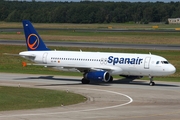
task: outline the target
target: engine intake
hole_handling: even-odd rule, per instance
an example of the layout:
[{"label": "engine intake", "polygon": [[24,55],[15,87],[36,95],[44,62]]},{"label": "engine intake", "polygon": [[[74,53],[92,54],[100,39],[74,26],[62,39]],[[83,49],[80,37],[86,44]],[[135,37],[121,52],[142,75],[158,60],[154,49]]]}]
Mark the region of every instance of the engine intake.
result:
[{"label": "engine intake", "polygon": [[110,80],[110,74],[106,71],[93,71],[86,73],[84,77],[89,80],[98,80],[102,81],[107,82]]}]

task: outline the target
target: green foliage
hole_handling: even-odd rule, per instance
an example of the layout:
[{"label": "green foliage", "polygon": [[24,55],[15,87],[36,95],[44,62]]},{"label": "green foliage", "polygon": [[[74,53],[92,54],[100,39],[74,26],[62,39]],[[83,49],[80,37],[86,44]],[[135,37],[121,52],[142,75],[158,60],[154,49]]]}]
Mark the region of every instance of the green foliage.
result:
[{"label": "green foliage", "polygon": [[23,19],[27,19],[33,22],[44,23],[113,23],[126,23],[124,22],[134,21],[134,23],[139,23],[143,21],[145,22],[142,22],[146,24],[149,22],[165,22],[168,18],[175,17],[179,17],[180,6],[180,2],[173,2],[169,3],[159,2],[154,3],[152,2],[136,2],[132,3],[128,2],[106,2],[100,1],[96,2],[91,1],[71,2],[38,2],[34,0],[30,2],[22,1],[6,1],[2,0],[1,2],[0,0],[0,21],[19,22],[23,20]]},{"label": "green foliage", "polygon": [[14,110],[25,109],[43,108],[48,107],[52,107],[64,105],[68,105],[75,104],[85,101],[84,97],[80,95],[69,92],[68,93],[65,91],[59,91],[43,89],[32,88],[14,87],[10,87],[0,86],[0,111]]}]

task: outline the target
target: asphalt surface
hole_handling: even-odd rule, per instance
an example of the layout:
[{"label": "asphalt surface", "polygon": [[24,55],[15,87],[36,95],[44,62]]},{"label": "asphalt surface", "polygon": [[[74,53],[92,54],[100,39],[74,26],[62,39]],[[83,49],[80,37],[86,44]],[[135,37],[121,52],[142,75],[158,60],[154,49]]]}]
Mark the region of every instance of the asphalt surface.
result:
[{"label": "asphalt surface", "polygon": [[[146,49],[163,50],[180,50],[180,45],[163,45],[147,44],[128,44],[112,43],[106,43],[90,42],[58,42],[48,41],[44,41],[47,46],[55,46],[72,47],[85,47],[102,48],[119,48],[136,49]],[[0,40],[0,44],[13,45],[25,45],[25,41],[23,40]]]},{"label": "asphalt surface", "polygon": [[84,95],[88,98],[88,101],[79,104],[67,106],[62,106],[50,108],[38,109],[28,110],[6,111],[0,112],[0,120],[153,120],[179,120],[180,116],[180,83],[172,82],[160,82],[156,81],[156,86],[149,86],[149,81],[136,80],[132,82],[127,83],[122,80],[115,80],[112,84],[102,83],[93,83],[88,85],[84,85],[80,83],[80,77],[58,76],[33,75],[27,74],[14,74],[0,73],[0,84],[6,86],[26,87],[41,88],[59,90],[66,90]]}]

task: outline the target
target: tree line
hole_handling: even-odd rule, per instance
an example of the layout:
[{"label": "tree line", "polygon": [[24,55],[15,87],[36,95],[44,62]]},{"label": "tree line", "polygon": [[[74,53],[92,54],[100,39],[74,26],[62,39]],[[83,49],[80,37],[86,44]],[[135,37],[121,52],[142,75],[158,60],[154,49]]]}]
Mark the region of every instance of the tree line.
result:
[{"label": "tree line", "polygon": [[171,2],[167,3],[161,2],[132,2],[134,3],[128,2],[105,2],[101,1],[97,2],[89,1],[73,2],[37,2],[33,0],[31,2],[23,1],[14,1],[0,0],[0,21],[15,22],[19,22],[25,19],[32,21],[33,22],[42,23],[118,23],[133,22],[138,23],[161,22],[167,22],[167,18],[176,18],[180,17],[180,2]]}]

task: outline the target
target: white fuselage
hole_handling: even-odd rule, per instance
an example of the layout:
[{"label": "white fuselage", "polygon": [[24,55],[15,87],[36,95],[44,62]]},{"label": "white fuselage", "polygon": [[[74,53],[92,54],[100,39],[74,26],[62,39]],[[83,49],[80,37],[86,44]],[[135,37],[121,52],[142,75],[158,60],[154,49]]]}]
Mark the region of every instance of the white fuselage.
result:
[{"label": "white fuselage", "polygon": [[163,76],[173,74],[176,70],[174,66],[172,64],[168,63],[166,59],[160,56],[148,54],[140,54],[120,53],[115,53],[95,52],[91,52],[71,51],[27,51],[19,53],[22,56],[35,56],[34,59],[29,59],[36,63],[42,64],[49,66],[55,67],[58,69],[89,69],[98,69],[105,70],[109,71],[110,74],[125,75],[146,76]]}]

